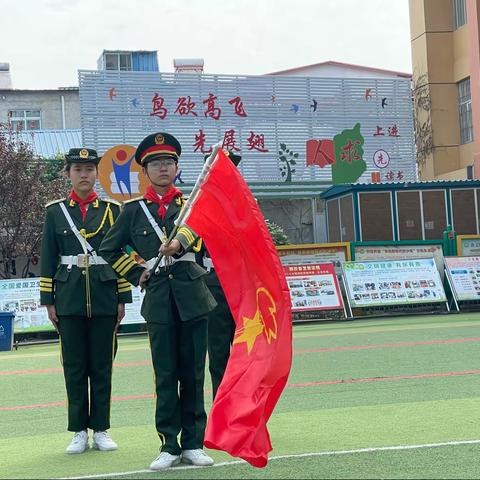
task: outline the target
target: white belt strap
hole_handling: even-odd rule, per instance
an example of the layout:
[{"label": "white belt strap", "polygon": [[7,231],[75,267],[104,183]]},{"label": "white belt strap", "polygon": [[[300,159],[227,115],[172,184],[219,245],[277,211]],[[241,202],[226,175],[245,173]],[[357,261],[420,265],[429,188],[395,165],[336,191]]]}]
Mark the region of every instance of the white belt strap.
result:
[{"label": "white belt strap", "polygon": [[[163,256],[159,265],[161,267],[174,263],[181,261],[195,262],[196,258],[194,253],[190,252],[191,253],[186,253],[186,254],[179,258],[168,257],[168,258],[164,257]],[[154,257],[146,262],[146,265],[149,270],[152,269],[157,259],[158,258]]]},{"label": "white belt strap", "polygon": [[69,265],[70,267],[73,265],[79,267],[84,267],[92,265],[105,265],[109,263],[102,258],[103,257],[88,255],[79,255],[61,256],[61,265]]},{"label": "white belt strap", "polygon": [[164,242],[162,240],[163,236],[161,229],[151,214],[143,200],[139,201],[139,202],[149,222],[153,228],[159,239],[161,244]]},{"label": "white belt strap", "polygon": [[70,215],[63,202],[59,204],[65,217],[72,231],[80,243],[85,254],[93,252],[93,248],[88,242],[80,233],[78,229],[75,225]]}]

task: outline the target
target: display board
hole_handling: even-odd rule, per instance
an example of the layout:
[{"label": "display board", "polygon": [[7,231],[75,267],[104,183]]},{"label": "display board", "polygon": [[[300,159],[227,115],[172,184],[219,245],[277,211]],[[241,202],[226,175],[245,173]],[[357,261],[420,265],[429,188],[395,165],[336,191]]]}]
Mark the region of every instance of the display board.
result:
[{"label": "display board", "polygon": [[441,277],[443,280],[443,270],[444,266],[443,259],[443,249],[441,243],[435,244],[398,244],[394,245],[384,244],[367,245],[363,244],[354,244],[353,251],[353,260],[358,261],[383,260],[399,260],[423,258],[428,258],[433,257]]},{"label": "display board", "polygon": [[474,256],[470,256],[468,257],[445,257],[445,265],[454,296],[457,301],[465,301],[480,300],[480,257]]},{"label": "display board", "polygon": [[351,307],[362,307],[445,302],[447,301],[440,276],[433,258],[425,259],[385,261],[344,262],[342,266],[347,289],[347,293]]},{"label": "display board", "polygon": [[283,266],[294,265],[302,265],[319,264],[329,262],[333,263],[337,274],[341,274],[341,266],[344,261],[350,260],[350,242],[340,242],[338,243],[312,244],[296,245],[277,246],[277,251]]},{"label": "display board", "polygon": [[[29,278],[27,279],[22,279],[0,280],[0,311],[15,313],[14,326],[14,333],[20,333],[47,331],[52,331],[53,327],[48,317],[46,308],[40,305],[40,278]],[[133,304],[126,304],[126,314],[121,325],[128,324],[145,323],[145,321],[140,313],[140,309],[144,294],[138,287],[132,287]]]},{"label": "display board", "polygon": [[480,235],[457,235],[457,254],[460,256],[473,256],[480,255]]},{"label": "display board", "polygon": [[297,312],[319,310],[334,310],[343,309],[343,302],[333,263],[324,263],[320,264],[300,265],[292,265],[284,266],[285,273],[290,292],[292,307],[292,312]]}]

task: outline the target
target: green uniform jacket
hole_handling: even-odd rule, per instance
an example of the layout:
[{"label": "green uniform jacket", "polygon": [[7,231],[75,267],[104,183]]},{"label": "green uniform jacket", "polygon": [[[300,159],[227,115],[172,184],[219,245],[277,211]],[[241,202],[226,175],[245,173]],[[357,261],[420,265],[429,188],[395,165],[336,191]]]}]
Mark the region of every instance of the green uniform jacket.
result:
[{"label": "green uniform jacket", "polygon": [[[47,205],[42,241],[41,256],[40,296],[42,305],[55,305],[57,316],[116,316],[119,303],[132,303],[131,285],[124,279],[119,279],[113,270],[109,265],[90,265],[88,269],[74,266],[69,269],[67,265],[60,264],[60,256],[84,254],[81,244],[72,231],[59,203],[64,203],[76,227],[86,231],[87,240],[97,253],[102,240],[119,215],[120,207],[116,201],[97,199],[91,203],[87,211],[85,223],[82,219],[79,206],[73,200],[61,199]],[[90,296],[91,309],[87,305],[87,297]]]},{"label": "green uniform jacket", "polygon": [[[177,198],[169,204],[165,219],[161,219],[157,212],[158,206],[151,201],[138,198],[126,202],[118,219],[103,241],[98,253],[110,263],[117,274],[122,275],[132,284],[138,285],[140,277],[145,269],[124,252],[125,245],[130,246],[146,261],[158,256],[160,241],[140,205],[140,201],[144,201],[153,218],[167,237],[174,227],[174,221],[179,214],[184,202],[184,198]],[[179,261],[165,268],[161,266],[159,275],[152,275],[147,285],[141,313],[147,322],[164,323],[172,322],[171,304],[168,300],[172,294],[182,322],[187,321],[206,314],[215,308],[216,302],[204,282],[205,270],[193,261]],[[186,226],[181,226],[175,237],[182,244],[182,252],[175,256],[179,258],[194,247],[198,241],[198,237]]]}]

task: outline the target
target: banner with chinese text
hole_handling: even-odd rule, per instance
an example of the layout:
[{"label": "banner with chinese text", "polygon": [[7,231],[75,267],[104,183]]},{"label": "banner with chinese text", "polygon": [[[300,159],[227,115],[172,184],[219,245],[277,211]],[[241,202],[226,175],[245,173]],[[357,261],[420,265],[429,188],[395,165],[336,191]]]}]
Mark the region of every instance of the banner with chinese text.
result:
[{"label": "banner with chinese text", "polygon": [[277,251],[283,266],[296,265],[306,265],[332,262],[335,268],[337,274],[341,274],[341,266],[342,262],[350,260],[350,244],[347,242],[340,242],[342,243],[320,244],[291,245],[277,246]]},{"label": "banner with chinese text", "polygon": [[[183,146],[177,183],[193,184],[201,169],[204,155],[210,153],[213,144],[221,143],[222,148],[241,153],[240,172],[247,182],[318,182],[347,183],[371,181],[371,172],[379,172],[382,182],[416,181],[415,144],[409,78],[347,78],[278,76],[218,75],[194,73],[79,71],[80,108],[83,142],[103,154],[116,145],[126,145],[135,148],[147,134],[162,131],[175,135]],[[111,185],[105,191],[124,191],[132,196],[136,187],[134,165],[126,148],[111,153],[104,158],[103,162],[113,162]]]},{"label": "banner with chinese text", "polygon": [[423,258],[428,258],[433,257],[441,277],[443,280],[443,249],[441,243],[435,244],[427,244],[381,245],[367,245],[361,244],[354,244],[354,257],[355,261],[386,260],[399,260]]},{"label": "banner with chinese text", "polygon": [[443,302],[447,301],[440,276],[433,258],[426,259],[383,261],[347,262],[343,264],[344,277],[351,306],[356,307],[379,306],[424,303]]}]

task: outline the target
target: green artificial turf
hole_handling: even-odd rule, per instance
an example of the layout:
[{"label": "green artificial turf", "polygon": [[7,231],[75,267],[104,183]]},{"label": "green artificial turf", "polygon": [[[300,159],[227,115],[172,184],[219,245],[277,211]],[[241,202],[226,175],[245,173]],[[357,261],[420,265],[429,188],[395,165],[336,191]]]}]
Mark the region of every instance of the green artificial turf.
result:
[{"label": "green artificial turf", "polygon": [[[269,422],[269,428],[273,446],[272,459],[266,469],[255,469],[222,452],[209,451],[217,463],[228,462],[222,466],[200,469],[182,467],[156,473],[145,471],[158,452],[158,439],[154,426],[153,376],[147,340],[145,336],[121,337],[113,379],[112,427],[110,433],[120,446],[117,452],[88,451],[81,455],[65,455],[64,450],[72,436],[66,429],[65,392],[57,344],[22,347],[17,351],[0,353],[0,478],[49,478],[115,474],[116,478],[480,478],[480,444],[464,444],[402,450],[383,450],[368,452],[353,452],[340,455],[328,453],[338,451],[480,440],[479,420],[480,416],[480,314],[471,314],[382,318],[294,326],[294,360],[288,384]],[[210,381],[207,373],[206,390],[207,408],[210,407]]]}]

